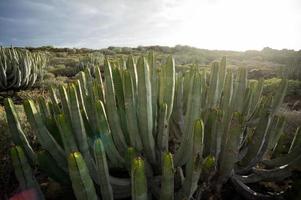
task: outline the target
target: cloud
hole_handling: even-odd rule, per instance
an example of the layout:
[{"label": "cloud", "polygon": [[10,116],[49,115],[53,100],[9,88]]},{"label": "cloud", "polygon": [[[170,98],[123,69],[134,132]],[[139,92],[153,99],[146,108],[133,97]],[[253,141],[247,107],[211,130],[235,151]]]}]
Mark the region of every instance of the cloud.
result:
[{"label": "cloud", "polygon": [[[34,46],[49,45],[73,47],[81,47],[100,48],[110,46],[130,46],[158,44],[163,45],[174,45],[179,43],[206,48],[226,48],[231,49],[260,48],[266,44],[270,46],[300,48],[301,42],[296,36],[301,33],[300,26],[300,2],[296,0],[285,1],[281,0],[267,0],[265,4],[258,0],[246,0],[242,2],[237,0],[160,0],[58,0],[1,0],[0,5],[0,43],[5,45],[26,46]],[[290,33],[280,30],[281,35],[285,33],[287,39],[279,38],[280,34],[276,33],[268,39],[272,32],[266,29],[275,31],[278,25]],[[253,33],[256,46],[246,41],[247,37],[252,37],[250,29]],[[263,22],[268,23],[272,22],[272,26],[265,27]],[[237,44],[233,43],[234,38],[240,40]],[[281,21],[281,18],[289,20],[291,22]],[[253,29],[257,29],[262,34],[256,33]],[[277,25],[273,18],[281,22]],[[240,36],[246,34],[245,38]]]}]

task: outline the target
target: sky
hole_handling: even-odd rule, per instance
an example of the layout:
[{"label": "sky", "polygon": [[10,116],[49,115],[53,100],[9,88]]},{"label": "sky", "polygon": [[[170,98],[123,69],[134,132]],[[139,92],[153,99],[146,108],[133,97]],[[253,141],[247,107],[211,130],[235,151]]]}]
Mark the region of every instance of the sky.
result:
[{"label": "sky", "polygon": [[0,45],[9,46],[41,46],[50,45],[58,47],[92,48],[96,49],[105,48],[109,46],[127,46],[131,47],[153,45],[175,46],[179,44],[208,49],[231,50],[260,50],[265,47],[270,47],[276,49],[301,49],[301,0],[0,0]]}]

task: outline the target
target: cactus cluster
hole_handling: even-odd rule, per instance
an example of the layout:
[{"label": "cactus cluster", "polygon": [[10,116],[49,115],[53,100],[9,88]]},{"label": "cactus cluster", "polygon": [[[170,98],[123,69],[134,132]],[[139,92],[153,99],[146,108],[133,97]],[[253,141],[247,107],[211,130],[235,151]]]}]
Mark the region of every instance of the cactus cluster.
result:
[{"label": "cactus cluster", "polygon": [[[230,180],[238,192],[248,199],[257,198],[273,198],[273,194],[261,194],[252,190],[247,184],[268,181],[280,180],[289,177],[292,170],[299,166],[301,157],[301,130],[297,131],[289,152],[282,154],[277,153],[283,132],[284,119],[276,114],[283,100],[287,86],[287,79],[281,82],[277,94],[273,97],[262,96],[263,80],[248,82],[246,68],[241,68],[236,72],[226,68],[226,58],[212,64],[211,73],[207,74],[196,66],[183,73],[176,73],[173,57],[168,57],[166,63],[159,65],[151,52],[147,57],[140,57],[137,62],[131,55],[126,61],[115,61],[105,60],[103,81],[99,68],[96,69],[96,78],[92,77],[88,69],[80,73],[80,78],[72,84],[51,90],[51,100],[40,99],[35,103],[31,100],[24,102],[24,108],[29,121],[43,150],[37,153],[33,151],[21,127],[14,105],[10,99],[5,100],[5,106],[8,122],[14,143],[21,147],[14,147],[17,152],[24,150],[25,154],[12,154],[13,158],[25,155],[31,164],[35,163],[53,179],[63,184],[71,184],[77,199],[118,199],[131,197],[133,199],[194,199],[209,198],[210,194],[219,193],[224,183]],[[22,174],[31,173],[26,164]],[[22,180],[30,182],[30,186],[36,185],[35,181],[26,179]],[[17,172],[21,168],[19,164],[15,164]]]},{"label": "cactus cluster", "polygon": [[30,53],[29,51],[21,49],[7,48],[0,47],[0,91],[14,90],[25,89],[32,87],[41,74],[43,69],[46,64],[46,59],[43,55],[35,53]]},{"label": "cactus cluster", "polygon": [[104,57],[103,54],[97,53],[91,53],[79,59],[79,64],[77,66],[78,70],[81,71],[86,70],[84,69],[89,68],[92,74],[94,75],[95,73],[95,69],[98,67],[102,66],[104,61]]}]

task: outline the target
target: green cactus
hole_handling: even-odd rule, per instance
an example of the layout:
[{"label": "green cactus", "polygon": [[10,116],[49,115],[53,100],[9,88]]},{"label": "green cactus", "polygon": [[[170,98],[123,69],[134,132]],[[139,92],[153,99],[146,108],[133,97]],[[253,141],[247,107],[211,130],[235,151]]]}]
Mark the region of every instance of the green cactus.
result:
[{"label": "green cactus", "polygon": [[97,71],[98,68],[103,65],[104,57],[102,54],[98,53],[90,53],[85,56],[81,57],[80,56],[79,62],[77,66],[77,70],[79,71],[83,71],[83,70],[87,69],[91,70],[92,74],[95,75],[96,75]]},{"label": "green cactus", "polygon": [[145,172],[145,166],[144,161],[140,158],[139,157],[134,159],[132,165],[131,173],[132,181],[131,179],[132,191],[132,199],[135,200],[146,200],[148,196],[147,186],[147,182]]},{"label": "green cactus", "polygon": [[173,163],[173,158],[171,153],[164,153],[162,165],[162,178],[161,183],[160,200],[173,200],[174,198],[174,175],[175,171]]},{"label": "green cactus", "polygon": [[97,173],[99,184],[100,182],[100,188],[102,196],[102,199],[109,200],[113,200],[113,195],[112,186],[110,185],[109,178],[109,169],[107,163],[105,151],[102,143],[101,139],[97,139],[94,144],[94,155],[97,169]]},{"label": "green cactus", "polygon": [[[287,88],[287,80],[280,83],[278,92],[274,98],[262,96],[263,81],[248,83],[246,68],[240,68],[237,72],[226,69],[226,59],[213,63],[210,76],[196,66],[183,73],[176,73],[173,57],[169,57],[165,65],[160,65],[156,62],[154,54],[150,53],[147,59],[141,56],[136,64],[134,57],[129,56],[126,63],[122,57],[116,62],[106,58],[104,68],[104,82],[99,69],[93,76],[88,69],[81,73],[79,79],[66,87],[62,86],[57,89],[52,88],[50,101],[39,99],[37,108],[31,99],[24,103],[27,118],[35,132],[43,151],[38,153],[37,159],[23,131],[11,100],[6,100],[5,107],[13,142],[21,146],[28,158],[32,158],[48,176],[64,184],[72,184],[75,195],[78,199],[95,199],[99,197],[107,199],[131,198],[136,199],[192,199],[209,198],[214,193],[220,194],[223,185],[231,182],[239,193],[250,199],[258,197],[273,198],[273,194],[259,194],[246,185],[263,181],[277,181],[288,177],[297,169],[301,159],[300,136],[300,128],[296,133],[290,148],[279,154],[283,134],[284,118],[276,115]],[[67,176],[65,182],[59,178]]]},{"label": "green cactus", "polygon": [[125,71],[123,75],[123,89],[124,95],[125,113],[125,117],[127,125],[127,127],[129,135],[130,145],[134,147],[139,151],[141,151],[143,147],[142,148],[142,144],[139,133],[138,120],[136,112],[137,104],[135,100],[135,94],[134,85],[131,77],[129,72]]},{"label": "green cactus", "polygon": [[30,189],[34,189],[36,199],[44,199],[43,193],[42,192],[37,181],[34,176],[31,168],[21,147],[19,146],[15,146],[10,148],[10,154],[12,161],[12,163],[15,169],[15,174],[18,181],[22,190]]},{"label": "green cactus", "polygon": [[46,57],[40,54],[32,53],[26,50],[21,49],[7,48],[0,47],[0,91],[15,90],[26,89],[32,87],[35,83],[37,79],[42,78],[42,71],[44,67],[45,69],[46,63]]},{"label": "green cactus", "polygon": [[70,178],[72,182],[73,192],[74,190],[75,195],[78,200],[85,200],[89,199],[96,200],[97,196],[93,182],[90,176],[89,177],[89,172],[85,162],[80,152],[73,152],[75,153],[71,153],[68,157],[68,165]]},{"label": "green cactus", "polygon": [[144,57],[140,57],[137,64],[138,83],[137,94],[137,108],[138,124],[140,132],[141,140],[145,150],[146,155],[151,163],[155,163],[156,158],[155,155],[155,143],[153,135],[153,124],[152,107],[151,84],[150,80],[150,76],[149,65]]},{"label": "green cactus", "polygon": [[6,115],[8,119],[8,122],[9,128],[14,144],[18,145],[22,147],[26,153],[26,154],[32,163],[33,163],[36,161],[36,157],[35,153],[29,143],[27,139],[26,135],[25,135],[20,123],[18,114],[17,113],[14,105],[11,99],[6,99],[4,103],[5,107]]}]

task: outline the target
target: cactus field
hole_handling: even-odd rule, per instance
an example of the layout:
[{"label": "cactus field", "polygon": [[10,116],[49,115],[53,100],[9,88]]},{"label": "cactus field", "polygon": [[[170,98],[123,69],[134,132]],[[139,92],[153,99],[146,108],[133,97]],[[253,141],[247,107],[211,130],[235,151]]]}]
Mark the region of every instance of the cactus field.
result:
[{"label": "cactus field", "polygon": [[[301,78],[296,72],[298,64],[294,64],[294,69],[288,69],[292,60],[300,59],[301,55],[297,52],[280,61],[262,51],[255,52],[253,57],[247,52],[217,51],[204,51],[186,47],[167,48],[156,46],[135,48],[111,48],[99,50],[81,49],[62,49],[49,47],[35,48],[0,48],[0,199],[75,199],[79,200],[108,199],[132,199],[136,200],[157,199],[164,200],[275,199],[301,199]],[[274,50],[275,58],[288,52]]]}]

